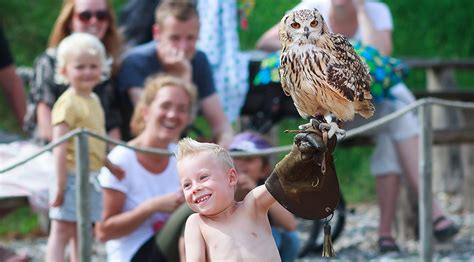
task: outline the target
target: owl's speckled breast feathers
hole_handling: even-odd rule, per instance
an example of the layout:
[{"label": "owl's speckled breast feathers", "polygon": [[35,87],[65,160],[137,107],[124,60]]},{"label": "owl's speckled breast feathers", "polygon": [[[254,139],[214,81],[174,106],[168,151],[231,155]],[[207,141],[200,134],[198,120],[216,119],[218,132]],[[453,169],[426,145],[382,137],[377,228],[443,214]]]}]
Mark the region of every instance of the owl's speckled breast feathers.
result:
[{"label": "owl's speckled breast feathers", "polygon": [[342,35],[330,33],[319,11],[314,10],[300,10],[286,14],[281,21],[279,34],[282,47],[280,75],[282,87],[286,94],[291,96],[300,115],[304,118],[334,114],[337,119],[345,121],[353,119],[355,112],[367,118],[373,115],[374,107],[371,102],[369,69],[365,63],[360,59],[353,49],[352,45]]}]

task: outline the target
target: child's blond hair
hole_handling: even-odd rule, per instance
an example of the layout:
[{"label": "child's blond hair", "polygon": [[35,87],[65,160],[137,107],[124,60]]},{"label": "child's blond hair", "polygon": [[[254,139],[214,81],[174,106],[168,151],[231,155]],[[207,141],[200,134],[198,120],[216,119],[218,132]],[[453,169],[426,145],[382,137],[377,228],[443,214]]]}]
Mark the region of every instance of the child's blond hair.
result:
[{"label": "child's blond hair", "polygon": [[79,52],[84,52],[99,57],[101,64],[102,70],[102,79],[108,78],[110,74],[110,66],[107,62],[106,53],[105,49],[102,43],[98,38],[93,35],[86,33],[73,33],[62,40],[59,45],[57,50],[56,59],[57,59],[55,77],[55,82],[63,84],[68,84],[69,80],[62,74],[63,68],[66,67],[71,54]]},{"label": "child's blond hair", "polygon": [[178,144],[178,149],[176,153],[176,157],[178,161],[179,161],[188,156],[200,153],[207,152],[213,154],[224,169],[235,168],[232,158],[227,150],[219,145],[212,143],[208,143],[198,142],[191,138],[187,137],[180,140]]},{"label": "child's blond hair", "polygon": [[130,127],[133,135],[136,136],[142,132],[145,127],[145,123],[143,117],[143,110],[147,107],[153,102],[156,97],[157,92],[161,89],[168,86],[173,86],[178,87],[184,90],[187,94],[189,96],[190,102],[189,112],[190,116],[189,122],[191,123],[193,121],[197,111],[197,89],[195,85],[190,82],[171,75],[164,74],[160,74],[149,78],[145,81],[145,85],[143,93],[142,93],[139,101],[136,106],[130,123]]}]

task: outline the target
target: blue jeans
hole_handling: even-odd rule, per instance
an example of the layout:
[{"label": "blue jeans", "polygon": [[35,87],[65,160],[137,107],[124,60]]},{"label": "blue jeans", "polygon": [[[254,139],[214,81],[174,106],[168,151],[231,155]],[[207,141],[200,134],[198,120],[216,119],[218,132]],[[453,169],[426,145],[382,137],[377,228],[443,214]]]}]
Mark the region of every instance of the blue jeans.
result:
[{"label": "blue jeans", "polygon": [[296,231],[288,231],[274,227],[272,225],[272,233],[277,246],[279,251],[282,262],[288,262],[295,261],[297,257],[300,245],[300,241],[298,235]]}]

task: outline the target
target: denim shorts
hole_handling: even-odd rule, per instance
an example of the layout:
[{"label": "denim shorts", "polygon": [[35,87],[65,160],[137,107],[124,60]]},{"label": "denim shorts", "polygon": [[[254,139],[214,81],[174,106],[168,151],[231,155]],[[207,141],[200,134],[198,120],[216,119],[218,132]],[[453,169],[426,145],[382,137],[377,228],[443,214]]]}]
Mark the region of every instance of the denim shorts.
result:
[{"label": "denim shorts", "polygon": [[[67,176],[66,189],[64,195],[64,200],[62,205],[58,207],[50,207],[49,211],[49,215],[50,219],[60,220],[72,222],[77,222],[76,203],[76,175],[71,172],[69,172]],[[101,217],[102,209],[102,191],[98,182],[97,178],[98,172],[89,172],[89,206],[90,218],[92,222],[100,221]],[[57,190],[56,186],[55,177],[49,192],[50,201],[54,198]]]}]

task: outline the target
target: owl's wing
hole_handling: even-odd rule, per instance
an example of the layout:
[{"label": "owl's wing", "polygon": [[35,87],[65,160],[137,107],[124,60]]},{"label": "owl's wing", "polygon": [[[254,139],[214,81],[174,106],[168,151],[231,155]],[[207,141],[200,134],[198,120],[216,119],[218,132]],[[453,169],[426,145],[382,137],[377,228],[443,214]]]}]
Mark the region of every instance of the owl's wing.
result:
[{"label": "owl's wing", "polygon": [[279,72],[280,76],[281,86],[285,94],[285,95],[290,96],[290,92],[293,88],[292,84],[291,86],[291,81],[289,81],[290,77],[289,73],[290,74],[288,66],[289,66],[290,60],[291,59],[289,54],[286,50],[285,48],[281,53],[280,60],[280,65]]},{"label": "owl's wing", "polygon": [[333,59],[329,63],[327,69],[327,81],[334,90],[351,101],[355,99],[360,100],[367,99],[368,94],[370,94],[370,82],[371,80],[368,67],[355,52],[349,41],[343,36],[339,34],[328,34],[329,39],[328,44]]}]

